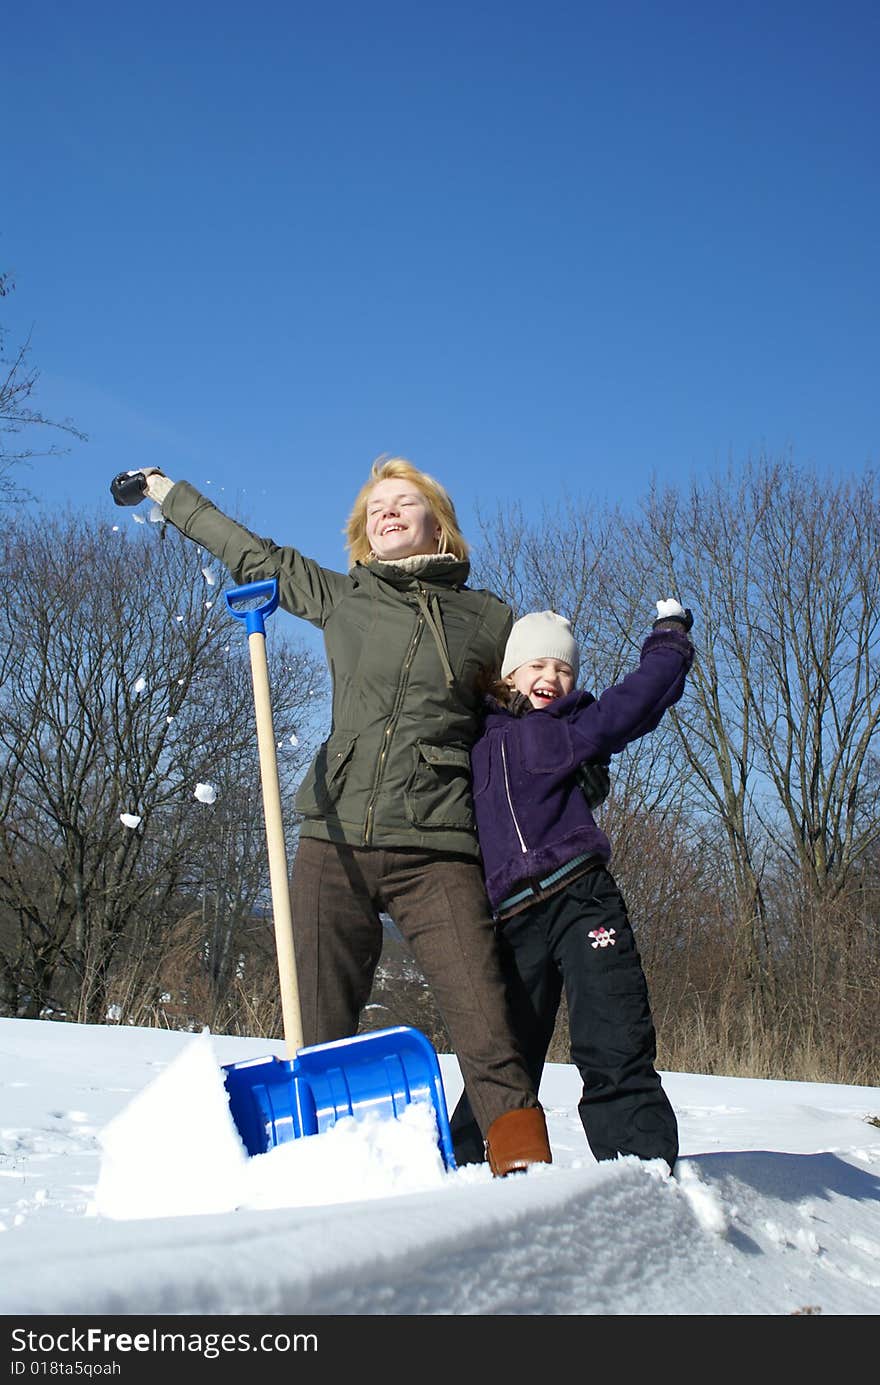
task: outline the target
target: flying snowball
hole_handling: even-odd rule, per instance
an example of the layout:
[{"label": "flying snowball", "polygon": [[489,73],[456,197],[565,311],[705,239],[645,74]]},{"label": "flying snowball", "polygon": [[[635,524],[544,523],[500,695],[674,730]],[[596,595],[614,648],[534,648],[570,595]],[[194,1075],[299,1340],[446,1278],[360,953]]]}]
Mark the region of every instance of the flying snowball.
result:
[{"label": "flying snowball", "polygon": [[217,580],[216,575],[209,567],[203,567],[201,570],[206,582],[211,586],[215,585]]},{"label": "flying snowball", "polygon": [[134,691],[138,694],[142,693],[146,688],[146,679],[142,676],[136,680],[134,687]]},{"label": "flying snowball", "polygon": [[196,798],[201,802],[207,804],[212,804],[216,801],[217,793],[215,786],[209,783],[200,783],[196,785],[194,792]]},{"label": "flying snowball", "polygon": [[143,516],[137,513],[132,513],[132,517],[133,521],[139,524],[143,524],[146,522]]},{"label": "flying snowball", "polygon": [[138,827],[142,820],[141,816],[135,814],[123,813],[120,816],[120,820],[125,827],[132,829]]}]

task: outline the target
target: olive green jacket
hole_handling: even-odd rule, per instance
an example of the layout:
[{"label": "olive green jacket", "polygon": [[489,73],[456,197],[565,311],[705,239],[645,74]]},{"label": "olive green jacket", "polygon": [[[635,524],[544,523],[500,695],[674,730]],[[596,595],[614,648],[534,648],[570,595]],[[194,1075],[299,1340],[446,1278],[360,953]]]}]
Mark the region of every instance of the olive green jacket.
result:
[{"label": "olive green jacket", "polygon": [[491,592],[466,588],[469,562],[432,554],[394,564],[377,561],[355,565],[347,575],[324,567],[293,549],[257,536],[224,515],[187,482],[177,482],[162,504],[163,513],[178,529],[225,563],[237,585],[278,577],[280,606],[322,628],[333,687],[332,726],[297,794],[295,806],[303,816],[302,835],[363,846],[428,848],[478,857],[472,809],[469,750],[476,737],[481,700],[475,684],[482,670],[498,668],[512,621],[510,609]]}]

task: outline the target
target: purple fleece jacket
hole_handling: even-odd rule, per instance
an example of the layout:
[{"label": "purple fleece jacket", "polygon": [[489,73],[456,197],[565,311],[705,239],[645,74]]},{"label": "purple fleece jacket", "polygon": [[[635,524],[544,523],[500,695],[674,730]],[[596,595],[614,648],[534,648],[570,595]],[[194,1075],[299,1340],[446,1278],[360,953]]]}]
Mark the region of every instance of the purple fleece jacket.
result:
[{"label": "purple fleece jacket", "polygon": [[650,634],[642,647],[639,667],[597,697],[578,689],[548,706],[517,715],[492,698],[487,698],[483,732],[471,751],[476,821],[489,899],[494,909],[518,889],[543,878],[583,852],[609,861],[611,844],[595,822],[574,772],[583,761],[604,761],[656,727],[665,710],[680,699],[693,658],[693,646],[683,630],[664,629]]}]

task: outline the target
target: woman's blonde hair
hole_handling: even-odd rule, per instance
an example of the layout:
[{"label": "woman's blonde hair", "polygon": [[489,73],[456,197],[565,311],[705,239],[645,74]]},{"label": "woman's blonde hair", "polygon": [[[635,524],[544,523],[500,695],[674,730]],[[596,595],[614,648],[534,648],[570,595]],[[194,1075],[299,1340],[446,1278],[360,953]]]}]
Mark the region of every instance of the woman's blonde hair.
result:
[{"label": "woman's blonde hair", "polygon": [[370,477],[358,494],[344,530],[350,563],[365,562],[370,558],[371,550],[366,531],[368,499],[373,488],[380,481],[391,478],[405,480],[418,489],[428,503],[432,513],[441,530],[437,551],[463,559],[468,557],[469,547],[460,531],[453,503],[445,489],[431,476],[421,471],[405,458],[399,457],[389,458],[381,457],[373,463]]}]

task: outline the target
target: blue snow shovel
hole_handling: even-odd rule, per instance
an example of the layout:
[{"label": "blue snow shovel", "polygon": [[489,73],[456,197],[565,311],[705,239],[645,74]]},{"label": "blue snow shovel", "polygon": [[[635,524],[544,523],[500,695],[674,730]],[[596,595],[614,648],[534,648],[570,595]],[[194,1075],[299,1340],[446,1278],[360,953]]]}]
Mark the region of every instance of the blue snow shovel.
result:
[{"label": "blue snow shovel", "polygon": [[286,853],[265,644],[264,620],[278,606],[278,581],[274,578],[229,590],[225,597],[231,615],[244,622],[247,631],[252,673],[277,957],[287,1058],[264,1057],[224,1066],[225,1082],[232,1116],[248,1154],[256,1155],[294,1139],[327,1131],[342,1117],[362,1119],[373,1113],[384,1119],[398,1117],[409,1103],[421,1102],[433,1105],[440,1151],[447,1169],[456,1169],[443,1084],[436,1052],[426,1036],[414,1028],[401,1026],[303,1048],[302,1023],[294,951]]}]

